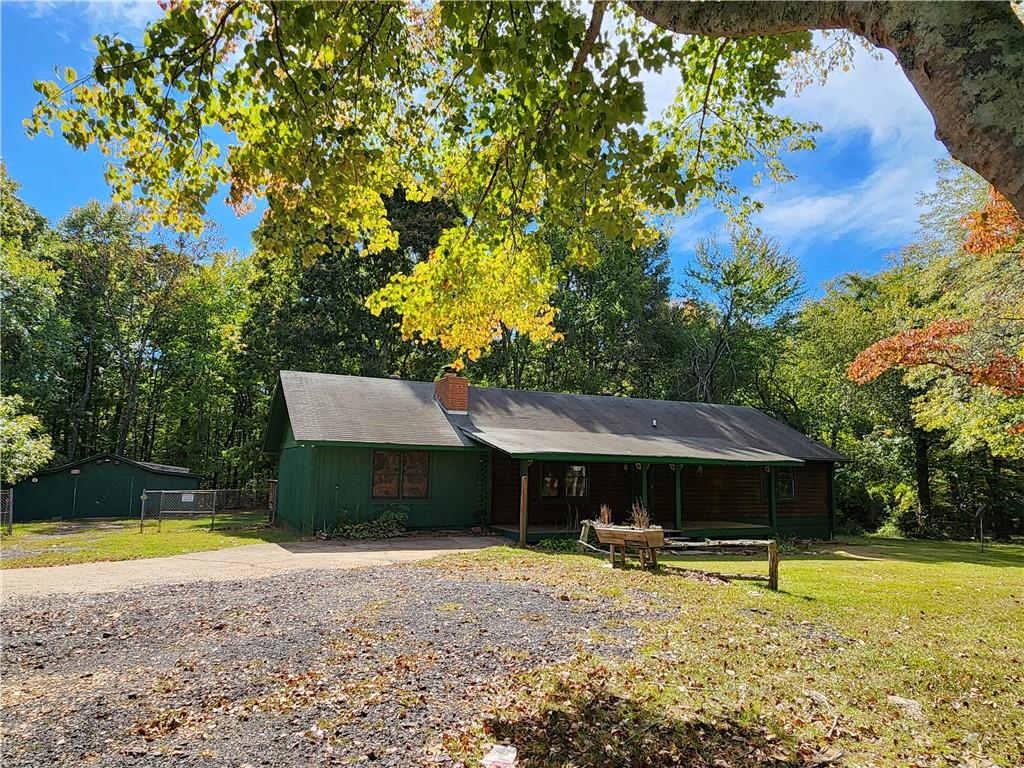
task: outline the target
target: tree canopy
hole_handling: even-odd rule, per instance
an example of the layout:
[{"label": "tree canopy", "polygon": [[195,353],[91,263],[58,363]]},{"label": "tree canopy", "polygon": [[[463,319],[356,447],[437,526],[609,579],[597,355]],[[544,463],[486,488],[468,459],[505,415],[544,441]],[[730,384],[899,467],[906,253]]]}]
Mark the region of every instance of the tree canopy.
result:
[{"label": "tree canopy", "polygon": [[[43,98],[28,125],[34,133],[58,121],[66,138],[79,148],[95,142],[113,157],[107,173],[118,200],[140,202],[152,221],[198,231],[207,201],[225,183],[231,204],[243,211],[260,195],[270,202],[263,236],[267,246],[285,249],[329,225],[335,243],[377,253],[397,245],[383,202],[400,187],[410,200],[450,199],[465,213],[445,231],[431,255],[369,297],[373,311],[398,310],[404,336],[435,340],[473,360],[505,326],[534,339],[551,338],[555,311],[548,300],[565,268],[595,261],[588,231],[641,244],[652,242],[651,217],[688,208],[704,197],[741,209],[750,203],[739,194],[734,170],[745,164],[759,177],[786,178],[781,151],[811,146],[812,127],[772,113],[785,61],[810,44],[807,32],[742,40],[685,37],[654,29],[620,5],[595,4],[589,17],[581,7],[565,3],[340,4],[183,2],[171,4],[165,17],[149,26],[142,49],[120,39],[100,36],[93,70],[82,77],[68,69],[61,83],[37,83]],[[676,101],[645,129],[646,103],[641,74],[677,66],[684,78]],[[543,233],[550,226],[569,233],[566,257],[556,265]]]},{"label": "tree canopy", "polygon": [[[969,533],[979,504],[986,510],[986,529],[1007,533],[1024,514],[1024,397],[975,372],[993,360],[1020,360],[1024,271],[1021,237],[982,255],[968,249],[981,218],[1004,230],[1001,218],[980,216],[991,200],[977,177],[951,164],[935,193],[923,201],[922,234],[879,273],[840,275],[820,298],[803,295],[798,264],[783,248],[755,230],[734,227],[703,243],[683,282],[673,281],[665,234],[642,246],[592,230],[585,236],[597,257],[594,267],[566,264],[573,231],[549,227],[542,234],[560,276],[554,288],[553,340],[536,340],[505,326],[491,350],[465,367],[473,383],[526,389],[691,400],[754,406],[835,448],[853,460],[837,469],[836,498],[847,531],[893,523],[906,533],[955,536]],[[132,212],[94,203],[72,210],[53,227],[18,198],[16,184],[4,175],[3,348],[6,434],[42,461],[52,445],[55,463],[117,449],[132,458],[184,465],[220,487],[261,482],[273,473],[272,458],[261,450],[270,398],[280,369],[431,380],[451,358],[438,344],[404,340],[390,311],[374,317],[363,297],[413,270],[462,211],[440,200],[413,203],[400,193],[384,201],[399,247],[368,255],[354,244],[338,246],[328,226],[286,250],[261,246],[245,258],[220,251],[213,242],[138,236]],[[866,356],[871,375],[849,379]],[[901,352],[897,359],[877,354],[891,348]],[[305,257],[318,244],[319,257]]]}]

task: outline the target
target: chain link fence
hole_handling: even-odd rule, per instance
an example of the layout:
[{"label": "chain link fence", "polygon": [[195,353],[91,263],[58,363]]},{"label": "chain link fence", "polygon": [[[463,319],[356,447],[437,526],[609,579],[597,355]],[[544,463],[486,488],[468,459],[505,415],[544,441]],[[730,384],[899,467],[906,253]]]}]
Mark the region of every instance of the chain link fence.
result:
[{"label": "chain link fence", "polygon": [[155,522],[158,531],[162,530],[163,520],[190,519],[204,522],[208,517],[210,530],[262,527],[273,523],[276,504],[276,483],[271,483],[268,488],[166,490],[160,489],[147,489],[143,491],[140,513],[140,532],[144,531],[147,524]]},{"label": "chain link fence", "polygon": [[10,536],[13,531],[13,510],[14,506],[13,493],[13,489],[4,489],[0,491],[0,532]]}]

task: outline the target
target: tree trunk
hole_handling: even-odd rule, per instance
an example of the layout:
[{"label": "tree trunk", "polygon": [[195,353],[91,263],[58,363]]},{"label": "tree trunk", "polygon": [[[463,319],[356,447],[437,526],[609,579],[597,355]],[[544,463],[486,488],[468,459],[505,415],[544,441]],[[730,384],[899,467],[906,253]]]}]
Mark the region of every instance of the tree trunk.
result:
[{"label": "tree trunk", "polygon": [[925,527],[932,523],[932,513],[933,509],[930,479],[929,445],[927,437],[922,431],[916,430],[914,436],[914,444],[915,474],[919,507],[920,521],[921,525]]},{"label": "tree trunk", "polygon": [[982,175],[1024,215],[1024,25],[1007,2],[803,2],[797,3],[690,1],[647,2],[627,0],[633,10],[656,25],[677,33],[730,38],[776,35],[805,30],[846,29],[892,52],[935,120],[937,138],[946,146],[952,156]]},{"label": "tree trunk", "polygon": [[1008,498],[1013,498],[1002,489],[1004,461],[994,455],[991,459],[991,470],[988,475],[989,497],[989,502],[983,510],[986,531],[994,539],[1007,539],[1010,533],[1009,522],[1010,516]]},{"label": "tree trunk", "polygon": [[119,455],[126,455],[127,441],[130,430],[135,420],[138,399],[139,381],[139,375],[137,369],[131,377],[128,389],[128,396],[121,412],[118,427],[115,453]]},{"label": "tree trunk", "polygon": [[90,332],[87,356],[84,387],[77,411],[72,431],[68,453],[68,461],[76,460],[80,432],[92,391],[94,360],[94,334]]}]

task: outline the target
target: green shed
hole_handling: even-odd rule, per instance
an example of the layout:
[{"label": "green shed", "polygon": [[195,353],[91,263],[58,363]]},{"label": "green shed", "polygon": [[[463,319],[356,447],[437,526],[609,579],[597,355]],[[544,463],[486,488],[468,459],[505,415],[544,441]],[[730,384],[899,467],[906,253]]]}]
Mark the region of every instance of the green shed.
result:
[{"label": "green shed", "polygon": [[107,517],[133,517],[139,513],[140,497],[144,489],[194,489],[199,487],[200,477],[186,468],[133,460],[113,453],[103,453],[36,473],[14,485],[13,495],[16,521],[59,518],[72,519]]}]

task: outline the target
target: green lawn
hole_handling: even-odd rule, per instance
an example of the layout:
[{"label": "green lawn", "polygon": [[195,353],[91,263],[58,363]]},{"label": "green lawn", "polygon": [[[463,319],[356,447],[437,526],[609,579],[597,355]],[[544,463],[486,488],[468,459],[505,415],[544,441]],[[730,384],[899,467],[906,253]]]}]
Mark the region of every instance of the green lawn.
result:
[{"label": "green lawn", "polygon": [[[976,544],[859,539],[848,544],[819,546],[813,552],[783,555],[778,594],[751,582],[707,583],[672,573],[673,562],[659,573],[612,571],[595,557],[531,552],[505,547],[445,559],[445,568],[555,586],[584,610],[595,595],[611,596],[634,614],[641,633],[639,660],[574,648],[573,661],[493,685],[491,703],[465,726],[443,736],[443,748],[457,758],[469,759],[493,739],[518,745],[523,765],[538,766],[813,766],[1023,766],[1024,752],[1024,546],[990,546],[981,554]],[[731,558],[686,557],[686,566],[747,572],[756,564]]]},{"label": "green lawn", "polygon": [[14,523],[12,535],[0,538],[0,568],[30,567],[157,557],[193,552],[213,550],[255,543],[286,541],[296,537],[279,528],[252,525],[248,519],[217,515],[217,530],[209,531],[210,518],[164,520],[159,533],[155,522],[147,524],[144,532],[140,533],[138,520],[49,521]]}]

